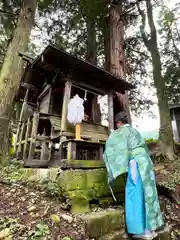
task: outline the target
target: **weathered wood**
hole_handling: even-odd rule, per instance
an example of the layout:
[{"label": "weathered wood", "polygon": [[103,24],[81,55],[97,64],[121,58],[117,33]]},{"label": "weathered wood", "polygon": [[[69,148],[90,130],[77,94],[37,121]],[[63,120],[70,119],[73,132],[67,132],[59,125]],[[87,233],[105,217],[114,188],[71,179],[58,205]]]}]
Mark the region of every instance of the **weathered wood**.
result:
[{"label": "weathered wood", "polygon": [[17,130],[16,135],[15,144],[14,145],[15,151],[16,153],[17,143],[19,141],[19,137],[20,129],[23,117],[24,108],[28,99],[29,89],[27,89],[26,92],[24,99],[24,100],[21,110],[19,121]]},{"label": "weathered wood", "polygon": [[31,159],[32,159],[34,155],[35,145],[37,134],[39,119],[39,114],[36,112],[34,112],[32,127],[31,138],[30,146],[29,150],[29,154],[28,158]]},{"label": "weathered wood", "polygon": [[48,142],[44,141],[43,140],[41,147],[41,154],[40,159],[41,161],[46,160],[50,159],[49,158],[48,146]]},{"label": "weathered wood", "polygon": [[17,151],[17,155],[18,159],[22,159],[22,141],[24,133],[25,127],[25,121],[24,123],[23,121],[22,126],[20,130],[19,145]]},{"label": "weathered wood", "polygon": [[66,131],[67,129],[67,121],[68,105],[69,101],[71,97],[71,90],[72,84],[70,80],[68,80],[67,82],[66,80],[64,92],[63,103],[62,110],[61,125],[61,131]]},{"label": "weathered wood", "polygon": [[108,95],[108,122],[109,124],[108,127],[110,133],[113,129],[114,131],[114,115],[113,100],[113,94],[111,91]]},{"label": "weathered wood", "polygon": [[70,142],[72,141],[68,142],[67,153],[67,159],[70,160],[75,160],[76,158],[76,142]]},{"label": "weathered wood", "polygon": [[27,123],[26,133],[25,136],[25,140],[23,152],[23,159],[26,159],[28,154],[28,141],[30,132],[31,124],[31,120],[29,116]]},{"label": "weathered wood", "polygon": [[[108,137],[108,128],[99,124],[94,124],[86,122],[83,121],[81,124],[81,138],[84,139],[92,139],[98,141],[106,141]],[[61,135],[64,135],[68,137],[75,137],[75,131],[74,127],[68,126],[67,130],[61,132],[61,119],[60,117],[50,116],[50,120],[54,131],[52,137],[55,138],[56,138]]]},{"label": "weathered wood", "polygon": [[50,101],[51,97],[51,93],[50,88],[49,90],[41,99],[39,106],[39,112],[42,113],[48,114],[49,113]]},{"label": "weathered wood", "polygon": [[99,97],[95,96],[92,102],[92,115],[93,123],[100,124],[101,122],[101,118],[100,105],[98,103],[98,98]]},{"label": "weathered wood", "polygon": [[99,150],[100,160],[103,160],[103,156],[104,150],[102,146],[101,146]]},{"label": "weathered wood", "polygon": [[49,91],[51,87],[51,86],[52,85],[49,84],[45,85],[41,93],[38,98],[38,100],[41,100]]},{"label": "weathered wood", "polygon": [[49,109],[49,114],[52,114],[53,112],[54,96],[54,91],[51,86],[50,91],[50,96]]},{"label": "weathered wood", "polygon": [[24,165],[25,167],[38,168],[47,168],[49,165],[49,161],[47,160],[40,161],[39,159],[27,159],[24,161]]},{"label": "weathered wood", "polygon": [[[101,88],[101,89],[96,87],[92,84],[93,85],[89,84],[86,84],[84,80],[83,82],[84,79],[81,80],[83,81],[78,81],[78,84],[77,82],[72,80],[73,85],[77,86],[77,87],[79,86],[88,90],[92,90],[91,91],[100,95],[104,95],[108,92],[106,91]],[[82,76],[78,76],[79,79],[81,77],[82,79]]]},{"label": "weathered wood", "polygon": [[21,86],[25,88],[33,91],[37,91],[37,87],[31,84],[27,83],[23,83]]}]

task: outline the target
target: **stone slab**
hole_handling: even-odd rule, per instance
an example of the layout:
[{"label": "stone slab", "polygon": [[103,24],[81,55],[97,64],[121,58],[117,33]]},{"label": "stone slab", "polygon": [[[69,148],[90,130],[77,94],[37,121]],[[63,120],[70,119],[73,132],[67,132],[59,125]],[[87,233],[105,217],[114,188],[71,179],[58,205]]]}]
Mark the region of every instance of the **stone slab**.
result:
[{"label": "stone slab", "polygon": [[122,229],[124,225],[124,210],[121,208],[117,210],[115,209],[109,209],[102,211],[83,215],[79,218],[84,221],[86,225],[86,229],[89,234],[90,239],[91,238],[95,238],[96,239],[111,232],[113,232]]},{"label": "stone slab", "polygon": [[[115,232],[104,235],[97,239],[100,240],[124,240],[124,238],[122,238],[122,236],[124,233],[124,229],[123,229],[119,231],[113,231]],[[128,238],[127,240],[129,240]]]}]

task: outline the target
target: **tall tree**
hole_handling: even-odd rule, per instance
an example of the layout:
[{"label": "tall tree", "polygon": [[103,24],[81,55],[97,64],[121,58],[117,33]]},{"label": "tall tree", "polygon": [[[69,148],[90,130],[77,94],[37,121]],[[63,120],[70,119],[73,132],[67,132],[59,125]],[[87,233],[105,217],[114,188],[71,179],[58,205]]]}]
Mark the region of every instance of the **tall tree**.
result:
[{"label": "tall tree", "polygon": [[162,74],[162,65],[157,40],[157,33],[153,17],[153,9],[151,0],[145,0],[148,24],[150,29],[150,34],[148,35],[145,31],[146,20],[146,16],[145,11],[142,10],[139,3],[137,3],[138,10],[141,17],[142,23],[141,28],[141,32],[144,43],[150,53],[152,61],[154,85],[157,91],[158,104],[159,108],[160,120],[160,133],[159,142],[162,154],[163,154],[169,158],[167,159],[173,160],[174,158],[174,146],[172,130],[170,114],[168,106],[168,99],[166,93],[166,89],[165,80]]},{"label": "tall tree", "polygon": [[13,36],[8,46],[7,52],[6,52],[4,60],[0,74],[0,146],[1,162],[4,162],[8,154],[9,125],[14,98],[18,90],[20,84],[21,76],[23,69],[23,61],[19,56],[19,52],[25,52],[28,46],[29,39],[32,27],[33,27],[35,12],[37,4],[37,0],[23,0],[21,3],[21,7],[19,12],[16,25]]},{"label": "tall tree", "polygon": [[[122,16],[123,16],[123,2],[121,1],[111,1],[111,5],[110,12],[107,23],[107,26],[105,26],[105,33],[104,31],[105,37],[105,45],[106,65],[106,69],[116,76],[124,80],[126,79],[126,62],[124,48],[124,20]],[[129,119],[131,121],[130,113],[129,108],[129,103],[128,96],[127,92],[123,95],[119,93],[116,93],[119,104],[121,109],[128,113]]]}]

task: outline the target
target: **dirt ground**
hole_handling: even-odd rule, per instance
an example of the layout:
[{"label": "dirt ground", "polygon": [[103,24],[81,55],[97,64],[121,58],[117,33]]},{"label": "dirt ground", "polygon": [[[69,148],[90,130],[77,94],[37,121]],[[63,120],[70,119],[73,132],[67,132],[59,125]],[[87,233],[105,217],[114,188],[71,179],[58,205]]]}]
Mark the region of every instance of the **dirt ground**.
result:
[{"label": "dirt ground", "polygon": [[29,239],[39,239],[46,240],[44,239],[61,240],[68,240],[72,239],[73,240],[78,239],[76,240],[88,239],[85,233],[84,227],[82,223],[74,217],[65,211],[61,209],[61,204],[45,197],[44,198],[43,192],[36,191],[28,188],[24,186],[17,184],[8,185],[6,184],[0,184],[0,239],[2,239],[1,236],[4,232],[1,230],[6,229],[10,229],[11,232],[13,232],[13,237],[9,238],[17,240],[22,239],[24,240]]},{"label": "dirt ground", "polygon": [[[68,213],[68,211],[62,209],[62,205],[58,202],[54,201],[50,198],[44,197],[44,192],[38,191],[23,185],[19,184],[10,184],[0,183],[0,239],[3,239],[4,236],[6,240],[27,240],[31,239],[44,240],[48,239],[55,240],[84,240],[89,239],[85,231],[83,223],[79,221],[76,217]],[[162,196],[160,200],[164,202],[165,210],[165,218],[167,222],[172,228],[172,239],[180,240],[180,206],[172,203],[167,199]]]}]

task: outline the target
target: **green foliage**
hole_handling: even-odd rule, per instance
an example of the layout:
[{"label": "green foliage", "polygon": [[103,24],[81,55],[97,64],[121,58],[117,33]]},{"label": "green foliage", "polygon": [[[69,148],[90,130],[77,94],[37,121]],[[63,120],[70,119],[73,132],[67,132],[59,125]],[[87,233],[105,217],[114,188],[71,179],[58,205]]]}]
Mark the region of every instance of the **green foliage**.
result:
[{"label": "green foliage", "polygon": [[61,240],[73,240],[73,239],[69,237],[65,237]]},{"label": "green foliage", "polygon": [[[44,240],[49,239],[50,233],[49,227],[45,224],[41,223],[36,224],[35,228],[33,231],[29,231],[27,227],[24,225],[18,223],[18,221],[19,219],[7,217],[0,217],[0,236],[1,234],[5,236],[5,233],[7,237],[11,236],[12,237],[16,238],[16,236],[21,236],[23,239],[28,240]],[[12,239],[11,237],[10,239]]]},{"label": "green foliage", "polygon": [[145,141],[147,144],[156,143],[159,141],[157,139],[149,138],[150,139],[145,139]]},{"label": "green foliage", "polygon": [[49,197],[56,198],[59,200],[63,199],[62,198],[62,190],[57,181],[47,180],[33,181],[28,179],[27,176],[29,174],[23,174],[21,170],[22,165],[23,163],[18,161],[14,161],[13,164],[11,164],[5,167],[1,168],[0,169],[0,179],[3,181],[13,182],[18,182],[29,186],[35,189],[45,193],[45,195]]},{"label": "green foliage", "polygon": [[28,237],[29,238],[33,240],[45,240],[49,238],[47,238],[50,234],[50,232],[49,227],[45,224],[40,223],[38,224],[37,224],[34,231],[30,231],[27,233]]},{"label": "green foliage", "polygon": [[177,8],[172,11],[165,6],[163,6],[162,5],[160,14],[159,21],[160,28],[159,33],[161,40],[160,48],[163,61],[164,79],[165,77],[166,85],[166,92],[169,98],[169,103],[171,104],[175,104],[179,103],[180,99],[179,93],[180,83],[179,81],[180,77],[180,52],[179,45],[180,35],[180,31],[178,21],[178,8]]}]

